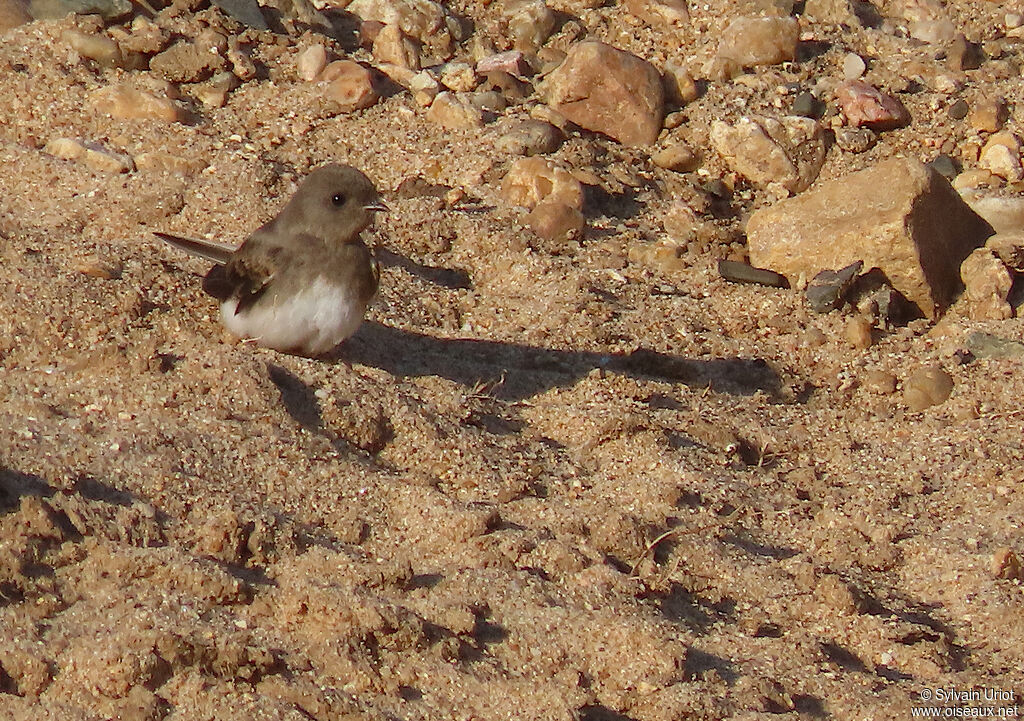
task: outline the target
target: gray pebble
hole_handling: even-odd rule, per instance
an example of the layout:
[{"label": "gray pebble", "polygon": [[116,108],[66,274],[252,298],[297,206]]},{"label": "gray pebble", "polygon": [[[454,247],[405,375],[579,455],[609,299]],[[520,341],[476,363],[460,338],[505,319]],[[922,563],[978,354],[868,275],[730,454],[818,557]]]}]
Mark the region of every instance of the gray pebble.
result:
[{"label": "gray pebble", "polygon": [[836,309],[843,302],[846,293],[850,288],[863,267],[863,261],[858,261],[838,271],[822,270],[812,279],[805,292],[805,296],[814,312],[825,313]]},{"label": "gray pebble", "polygon": [[718,261],[718,269],[721,276],[725,279],[734,282],[758,284],[773,287],[788,288],[789,284],[785,276],[773,271],[754,267],[745,263],[723,259]]},{"label": "gray pebble", "polygon": [[947,109],[947,115],[952,119],[957,120],[961,120],[965,118],[969,111],[969,105],[962,99],[958,99]]},{"label": "gray pebble", "polygon": [[795,97],[792,106],[792,114],[810,118],[819,118],[824,114],[825,108],[825,104],[810,92],[802,92]]},{"label": "gray pebble", "polygon": [[979,358],[991,358],[1020,357],[1024,356],[1024,343],[1017,341],[1003,338],[979,331],[971,334],[966,341],[967,349],[975,356]]},{"label": "gray pebble", "polygon": [[955,160],[947,154],[940,154],[928,164],[946,178],[951,181],[959,173],[959,169]]},{"label": "gray pebble", "polygon": [[510,127],[506,126],[498,129],[499,133],[495,140],[495,146],[500,150],[513,154],[530,156],[551,153],[559,148],[564,138],[562,132],[552,124],[544,121],[533,119],[529,119],[515,124]]}]

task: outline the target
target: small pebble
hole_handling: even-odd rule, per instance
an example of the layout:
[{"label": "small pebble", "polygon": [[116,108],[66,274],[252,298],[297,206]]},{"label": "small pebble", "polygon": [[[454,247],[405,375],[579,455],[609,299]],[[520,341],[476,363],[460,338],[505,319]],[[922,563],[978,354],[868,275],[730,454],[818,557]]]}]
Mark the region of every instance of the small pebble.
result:
[{"label": "small pebble", "polygon": [[945,18],[925,19],[910,23],[909,32],[913,38],[929,44],[946,44],[954,41],[956,37],[956,27],[951,21]]},{"label": "small pebble", "polygon": [[956,190],[971,189],[985,187],[994,187],[999,185],[1000,181],[993,173],[986,169],[976,168],[962,171],[953,180],[951,184]]},{"label": "small pebble", "polygon": [[522,80],[511,74],[500,70],[492,70],[487,73],[480,88],[484,90],[493,90],[501,93],[509,103],[520,103],[530,97],[533,92],[533,87],[529,82]]},{"label": "small pebble", "polygon": [[683,106],[697,99],[699,92],[697,84],[686,69],[676,63],[668,62],[663,75],[663,84],[667,101],[677,106]]},{"label": "small pebble", "polygon": [[508,19],[507,24],[508,31],[514,41],[515,49],[526,50],[535,50],[544,44],[554,31],[557,21],[555,13],[541,0],[509,0],[503,6]]},{"label": "small pebble", "polygon": [[505,98],[501,93],[491,90],[483,90],[466,94],[465,99],[468,104],[480,110],[485,114],[496,114],[506,109],[507,105]]},{"label": "small pebble", "polygon": [[1013,275],[996,253],[986,246],[974,250],[960,265],[960,276],[964,283],[969,317],[974,320],[1004,320],[1012,317],[1013,311],[1008,299],[1013,283]]},{"label": "small pebble", "polygon": [[480,128],[485,124],[482,111],[478,108],[465,101],[459,96],[449,91],[444,91],[437,95],[427,112],[426,117],[433,122],[451,130],[462,130]]},{"label": "small pebble", "polygon": [[845,328],[845,336],[848,342],[856,348],[862,350],[871,346],[873,342],[872,324],[870,319],[860,314],[851,317]]},{"label": "small pebble", "polygon": [[995,133],[1002,129],[1009,116],[1007,104],[1003,97],[991,97],[979,101],[974,109],[969,115],[968,121],[973,129],[980,132]]},{"label": "small pebble", "polygon": [[327,65],[327,54],[325,46],[319,42],[308,47],[299,54],[296,60],[296,63],[300,77],[304,80],[311,82],[317,78]]},{"label": "small pebble", "polygon": [[659,167],[676,172],[682,173],[694,171],[699,164],[699,159],[692,149],[684,143],[675,143],[655,152],[651,157],[652,162]]},{"label": "small pebble", "polygon": [[441,84],[455,92],[467,92],[473,90],[479,84],[479,77],[471,64],[460,62],[449,62],[436,69],[438,71]]},{"label": "small pebble", "polygon": [[97,90],[89,97],[93,111],[119,119],[153,119],[165,122],[181,122],[184,118],[184,114],[178,105],[168,98],[160,98],[150,93],[121,85],[104,87]]},{"label": "small pebble", "polygon": [[991,136],[983,148],[978,161],[979,167],[1011,182],[1016,182],[1024,179],[1024,166],[1022,166],[1020,155],[1022,144],[1015,134],[1004,131]]},{"label": "small pebble", "polygon": [[515,76],[526,76],[529,72],[529,66],[522,51],[512,50],[485,57],[478,61],[476,67],[476,72],[481,75],[494,71],[502,71]]},{"label": "small pebble", "polygon": [[746,263],[730,260],[718,260],[718,273],[725,279],[733,282],[757,284],[771,287],[788,288],[789,284],[785,276],[767,269],[756,268]]},{"label": "small pebble", "polygon": [[737,18],[731,21],[722,34],[717,56],[732,61],[741,68],[782,63],[795,59],[799,38],[799,25],[796,19],[791,17],[750,17]]},{"label": "small pebble", "polygon": [[228,93],[238,87],[240,82],[234,74],[226,70],[217,74],[208,81],[194,85],[190,91],[206,108],[220,108],[226,104]]},{"label": "small pebble", "polygon": [[168,81],[178,83],[192,83],[207,79],[214,73],[226,68],[226,62],[221,55],[204,50],[191,43],[179,42],[150,59],[151,70]]},{"label": "small pebble", "polygon": [[378,32],[372,43],[372,55],[378,62],[396,65],[399,67],[414,71],[419,71],[421,62],[418,46],[414,40],[402,32],[399,26],[394,23],[386,26]]},{"label": "small pebble", "polygon": [[517,159],[510,167],[502,181],[500,195],[508,203],[533,210],[541,201],[556,201],[579,210],[583,208],[583,186],[569,171],[542,157],[535,156]]},{"label": "small pebble", "polygon": [[512,154],[528,156],[548,154],[557,150],[563,142],[564,137],[561,131],[553,125],[545,121],[533,119],[527,119],[513,125],[496,137],[494,143],[498,149]]},{"label": "small pebble", "polygon": [[991,561],[991,573],[994,578],[1005,580],[1024,580],[1024,572],[1020,559],[1014,551],[1007,547],[1003,547],[996,550],[993,554]]},{"label": "small pebble", "polygon": [[257,70],[256,66],[249,53],[240,46],[235,36],[232,36],[229,41],[226,57],[231,66],[231,70],[238,78],[244,82],[250,80],[256,76]]},{"label": "small pebble", "polygon": [[843,59],[843,74],[845,79],[850,80],[854,80],[860,78],[866,70],[866,64],[862,57],[855,53],[847,53]]},{"label": "small pebble", "polygon": [[105,35],[85,33],[74,30],[68,30],[61,36],[81,57],[89,59],[104,67],[120,67],[123,63],[123,58],[121,50],[116,42]]},{"label": "small pebble", "polygon": [[369,107],[376,103],[380,97],[374,86],[372,74],[369,70],[355,61],[347,60],[339,60],[328,64],[320,76],[320,80],[328,83],[323,95],[333,103],[338,112],[346,113]]},{"label": "small pebble", "polygon": [[1024,274],[1024,230],[1015,232],[998,232],[986,240],[986,247],[997,255],[1004,264],[1018,274]]},{"label": "small pebble", "polygon": [[558,202],[547,201],[539,203],[529,214],[528,219],[531,228],[540,237],[546,240],[582,240],[586,223],[583,214],[578,210]]},{"label": "small pebble", "polygon": [[826,343],[827,337],[822,329],[815,327],[809,327],[803,334],[802,342],[807,347],[815,348],[816,347],[820,347]]},{"label": "small pebble", "polygon": [[409,88],[415,102],[422,107],[427,107],[432,103],[440,91],[440,84],[432,74],[426,71],[422,71],[412,76],[409,83]]},{"label": "small pebble", "polygon": [[810,118],[820,118],[825,112],[825,104],[810,92],[802,92],[795,97],[792,104],[792,114]]},{"label": "small pebble", "polygon": [[44,152],[59,158],[80,162],[94,170],[113,173],[126,173],[134,170],[134,163],[129,156],[107,150],[96,143],[87,143],[71,138],[57,138],[48,142],[44,148]]},{"label": "small pebble", "polygon": [[947,64],[950,69],[958,72],[979,68],[984,60],[984,55],[981,46],[968,40],[961,34],[954,39],[947,53]]},{"label": "small pebble", "polygon": [[213,4],[238,21],[255,29],[265,31],[269,29],[266,21],[256,0],[213,0]]},{"label": "small pebble", "polygon": [[854,153],[863,153],[872,148],[877,142],[877,135],[871,130],[867,128],[860,128],[840,127],[835,132],[836,144],[841,149],[847,152]]},{"label": "small pebble", "polygon": [[910,121],[910,115],[902,103],[894,97],[861,80],[849,80],[836,89],[836,98],[850,125],[857,127],[868,127],[875,130],[890,130],[907,125]]},{"label": "small pebble", "polygon": [[170,153],[162,151],[150,151],[134,155],[134,162],[137,170],[147,172],[164,172],[182,175],[188,175],[202,168],[203,164],[181,154]]},{"label": "small pebble", "polygon": [[880,395],[889,395],[895,392],[897,385],[897,379],[895,375],[886,371],[877,369],[871,369],[864,372],[862,380],[863,385],[867,390]]},{"label": "small pebble", "polygon": [[947,114],[951,119],[958,120],[964,119],[969,114],[969,106],[966,101],[962,99],[957,99],[947,110]]},{"label": "small pebble", "polygon": [[958,165],[953,158],[946,154],[940,154],[928,164],[942,175],[949,180],[954,179],[959,171]]},{"label": "small pebble", "polygon": [[945,370],[938,366],[927,366],[913,373],[904,383],[903,397],[911,412],[919,412],[929,407],[943,403],[949,398],[954,386],[953,379]]}]

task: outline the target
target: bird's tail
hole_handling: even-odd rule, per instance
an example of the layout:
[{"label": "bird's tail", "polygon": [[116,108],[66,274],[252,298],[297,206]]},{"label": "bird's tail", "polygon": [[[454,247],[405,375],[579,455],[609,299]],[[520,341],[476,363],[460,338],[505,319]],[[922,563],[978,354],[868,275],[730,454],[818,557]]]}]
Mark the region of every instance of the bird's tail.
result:
[{"label": "bird's tail", "polygon": [[193,255],[201,257],[220,265],[224,265],[237,247],[211,241],[188,238],[156,231],[152,231],[155,235],[174,247]]}]

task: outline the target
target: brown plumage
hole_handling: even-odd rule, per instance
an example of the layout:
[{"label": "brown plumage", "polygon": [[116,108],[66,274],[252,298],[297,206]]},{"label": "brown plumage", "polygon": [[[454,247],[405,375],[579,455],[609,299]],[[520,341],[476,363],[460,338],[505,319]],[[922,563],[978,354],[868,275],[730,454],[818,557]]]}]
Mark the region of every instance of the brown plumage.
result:
[{"label": "brown plumage", "polygon": [[313,356],[323,354],[354,333],[378,287],[378,272],[373,256],[359,235],[371,223],[375,212],[386,210],[374,185],[363,173],[347,165],[327,165],[316,170],[308,176],[278,216],[254,232],[237,250],[221,244],[160,233],[155,234],[175,247],[216,262],[203,281],[204,291],[221,301],[221,317],[226,327],[236,335],[278,350]]}]

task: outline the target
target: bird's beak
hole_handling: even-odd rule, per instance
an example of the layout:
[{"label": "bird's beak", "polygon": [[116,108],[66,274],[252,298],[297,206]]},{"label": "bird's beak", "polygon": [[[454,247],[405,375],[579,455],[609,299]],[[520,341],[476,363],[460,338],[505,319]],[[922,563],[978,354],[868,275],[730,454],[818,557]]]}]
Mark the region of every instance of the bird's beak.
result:
[{"label": "bird's beak", "polygon": [[378,200],[364,207],[366,210],[376,212],[388,212],[390,209],[382,201]]}]

